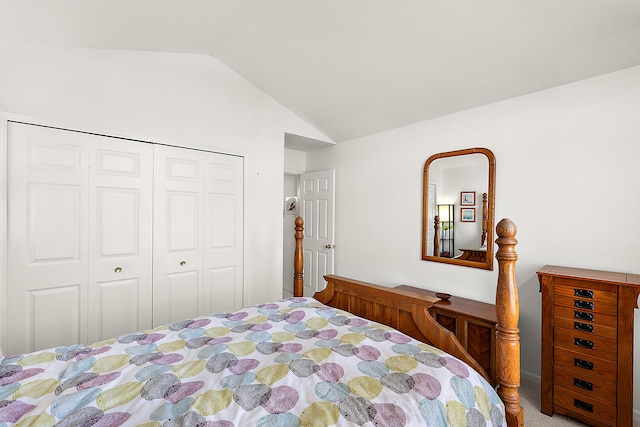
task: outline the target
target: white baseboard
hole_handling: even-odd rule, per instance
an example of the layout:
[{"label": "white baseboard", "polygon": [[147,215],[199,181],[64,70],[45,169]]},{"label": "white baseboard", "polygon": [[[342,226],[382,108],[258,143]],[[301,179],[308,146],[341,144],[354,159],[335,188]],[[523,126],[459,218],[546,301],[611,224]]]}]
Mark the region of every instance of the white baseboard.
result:
[{"label": "white baseboard", "polygon": [[533,382],[537,384],[541,384],[541,376],[536,374],[530,373],[531,372],[521,370],[521,379],[525,379],[525,380]]}]

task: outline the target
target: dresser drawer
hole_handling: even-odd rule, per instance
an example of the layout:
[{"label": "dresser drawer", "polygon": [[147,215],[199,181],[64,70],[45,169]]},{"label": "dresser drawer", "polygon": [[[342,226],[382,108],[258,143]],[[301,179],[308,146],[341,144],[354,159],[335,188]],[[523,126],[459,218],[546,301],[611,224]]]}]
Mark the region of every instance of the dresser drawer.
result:
[{"label": "dresser drawer", "polygon": [[615,328],[604,326],[596,323],[581,321],[574,319],[555,316],[554,319],[554,327],[569,330],[576,332],[581,332],[587,335],[603,337],[614,340],[617,340],[617,329]]},{"label": "dresser drawer", "polygon": [[556,327],[554,329],[554,346],[557,353],[559,347],[569,350],[575,351],[586,357],[595,357],[608,360],[613,362],[617,362],[617,341],[615,340],[596,335],[576,331],[572,329],[567,329]]},{"label": "dresser drawer", "polygon": [[605,381],[616,381],[617,377],[617,363],[603,359],[560,348],[554,348],[554,370],[558,368],[573,372],[580,376],[588,376],[591,378],[598,378]]},{"label": "dresser drawer", "polygon": [[597,313],[592,311],[578,309],[572,306],[555,306],[554,312],[555,316],[574,320],[580,322],[592,322],[595,324],[611,328],[617,329],[617,316],[615,315],[601,313]]},{"label": "dresser drawer", "polygon": [[578,374],[556,366],[554,370],[554,384],[570,391],[586,396],[614,405],[616,404],[616,386],[615,382],[607,381],[598,376],[592,374],[591,372]]},{"label": "dresser drawer", "polygon": [[604,301],[580,298],[568,295],[554,295],[554,306],[560,306],[569,307],[575,310],[579,310],[585,312],[592,312],[613,315],[617,315],[617,305],[609,302]]},{"label": "dresser drawer", "polygon": [[554,286],[554,293],[556,296],[560,295],[564,295],[577,298],[595,300],[613,304],[617,304],[617,287],[609,285],[564,278],[556,278]]},{"label": "dresser drawer", "polygon": [[585,420],[595,420],[605,424],[613,426],[616,425],[616,406],[601,401],[572,391],[556,385],[554,387],[554,404],[574,413]]}]

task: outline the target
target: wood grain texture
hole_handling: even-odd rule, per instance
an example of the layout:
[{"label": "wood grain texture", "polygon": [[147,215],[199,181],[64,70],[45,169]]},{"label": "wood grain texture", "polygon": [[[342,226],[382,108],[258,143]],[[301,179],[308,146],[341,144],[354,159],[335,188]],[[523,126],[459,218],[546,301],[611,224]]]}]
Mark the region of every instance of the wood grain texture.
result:
[{"label": "wood grain texture", "polygon": [[[447,300],[438,300],[430,309],[430,313],[438,323],[455,334],[457,339],[465,349],[482,367],[489,375],[492,384],[496,386],[496,341],[495,336],[497,319],[495,305],[455,296]],[[430,290],[403,285],[394,289],[411,291],[426,296],[435,297],[436,293]]]},{"label": "wood grain texture", "polygon": [[[633,357],[634,313],[640,293],[640,282],[637,275],[615,272],[548,265],[537,271],[542,295],[542,369],[541,410],[548,415],[558,413],[576,418],[595,426],[622,426],[629,427],[633,425]],[[573,383],[576,379],[590,383],[588,388],[574,388]],[[590,344],[587,349],[575,343],[576,338]],[[588,331],[575,327],[575,322],[579,322],[581,327],[587,327]],[[588,369],[580,368],[588,363]]]},{"label": "wood grain texture", "polygon": [[430,344],[466,362],[490,381],[490,377],[482,367],[464,348],[452,332],[440,325],[432,316],[429,310],[439,299],[410,291],[387,287],[333,275],[326,275],[327,285],[323,291],[315,294],[315,298],[325,304],[340,309],[394,328],[416,339]]},{"label": "wood grain texture", "polygon": [[[433,345],[465,362],[478,371],[487,381],[492,382],[491,377],[483,366],[487,361],[477,361],[466,349],[453,332],[436,321],[430,310],[437,304],[442,303],[439,299],[414,290],[387,287],[334,275],[326,275],[327,284],[325,289],[315,294],[314,298],[325,304],[392,327],[416,339]],[[516,228],[514,222],[504,218],[496,228],[498,249],[496,255],[498,262],[498,281],[496,291],[495,317],[496,321],[496,346],[495,354],[497,391],[505,406],[507,427],[524,426],[524,411],[520,403],[520,397],[518,389],[520,385],[520,346],[518,333],[519,305],[517,286],[515,278],[515,266],[517,255],[514,248],[517,243],[515,238]],[[460,315],[473,316],[479,305],[471,304],[465,308],[458,310]],[[475,314],[476,320],[484,320],[493,318],[483,307]],[[474,336],[482,337],[486,334],[478,329],[470,333]],[[302,296],[302,286],[295,287],[294,296]],[[303,268],[296,257],[296,271],[302,272]],[[472,351],[482,353],[482,348],[474,346]],[[296,236],[298,232],[298,221],[296,221]],[[451,329],[456,326],[448,325]]]},{"label": "wood grain texture", "polygon": [[295,230],[294,269],[294,277],[293,288],[295,296],[302,296],[304,293],[304,254],[303,250],[304,226],[304,221],[302,217],[297,217],[295,221]]},{"label": "wood grain texture", "polygon": [[[488,243],[485,262],[473,261],[456,258],[439,257],[439,245],[433,255],[428,255],[429,243],[427,238],[428,234],[428,228],[432,220],[439,224],[440,219],[428,211],[428,201],[429,167],[434,160],[472,154],[482,154],[486,156],[488,161],[488,189],[486,205],[486,216],[483,204],[483,230],[486,230],[486,241],[492,242],[494,233],[493,227],[495,214],[495,176],[496,162],[494,154],[488,148],[470,148],[465,149],[439,153],[430,156],[425,163],[423,171],[423,204],[422,227],[422,259],[456,265],[493,270],[493,245]],[[439,236],[438,230],[436,228],[433,245],[436,246],[435,238]]]},{"label": "wood grain texture", "polygon": [[496,334],[497,368],[497,391],[505,405],[508,426],[524,426],[524,410],[520,404],[519,388],[520,384],[520,342],[518,325],[519,317],[519,300],[515,272],[517,257],[515,246],[518,242],[515,238],[517,229],[514,223],[508,219],[502,219],[496,226],[498,249],[496,253],[496,258],[498,262],[498,281],[496,295],[497,330]]}]

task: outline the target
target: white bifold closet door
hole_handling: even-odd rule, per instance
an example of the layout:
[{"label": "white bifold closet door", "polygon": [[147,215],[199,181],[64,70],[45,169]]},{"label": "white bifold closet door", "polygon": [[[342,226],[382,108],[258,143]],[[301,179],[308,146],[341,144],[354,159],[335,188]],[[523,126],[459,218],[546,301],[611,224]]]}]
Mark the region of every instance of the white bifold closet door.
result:
[{"label": "white bifold closet door", "polygon": [[243,224],[243,159],[239,157],[156,145],[155,158],[156,183],[155,188],[154,256],[154,326],[186,319],[204,314],[230,310],[241,307],[243,302]]},{"label": "white bifold closet door", "polygon": [[153,146],[147,144],[131,142],[89,134],[9,122],[8,166],[8,352],[23,352],[65,344],[91,342],[122,333],[150,327],[152,323],[152,228],[150,219],[152,215]]},{"label": "white bifold closet door", "polygon": [[6,331],[8,353],[21,353],[61,345],[94,342],[161,324],[215,311],[230,310],[242,305],[242,241],[243,177],[241,157],[162,146],[78,132],[10,122],[8,126],[8,213],[7,271],[8,307]]}]

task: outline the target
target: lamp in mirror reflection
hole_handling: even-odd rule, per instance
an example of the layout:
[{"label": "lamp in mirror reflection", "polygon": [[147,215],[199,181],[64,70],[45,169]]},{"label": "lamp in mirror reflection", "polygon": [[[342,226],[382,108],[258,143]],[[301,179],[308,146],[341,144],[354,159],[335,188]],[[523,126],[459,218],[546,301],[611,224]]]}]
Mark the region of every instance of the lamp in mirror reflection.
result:
[{"label": "lamp in mirror reflection", "polygon": [[454,256],[454,204],[438,204],[437,206],[440,229],[440,257],[451,258]]}]

